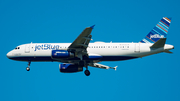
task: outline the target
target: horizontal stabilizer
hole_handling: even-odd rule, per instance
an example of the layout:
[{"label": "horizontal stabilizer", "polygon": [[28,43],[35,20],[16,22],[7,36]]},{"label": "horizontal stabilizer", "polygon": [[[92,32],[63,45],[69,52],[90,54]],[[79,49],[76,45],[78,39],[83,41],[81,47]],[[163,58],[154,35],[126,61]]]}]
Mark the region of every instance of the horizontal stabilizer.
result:
[{"label": "horizontal stabilizer", "polygon": [[174,53],[168,50],[163,51],[166,53]]},{"label": "horizontal stabilizer", "polygon": [[149,48],[159,48],[164,47],[166,40],[166,38],[162,38],[160,39]]}]

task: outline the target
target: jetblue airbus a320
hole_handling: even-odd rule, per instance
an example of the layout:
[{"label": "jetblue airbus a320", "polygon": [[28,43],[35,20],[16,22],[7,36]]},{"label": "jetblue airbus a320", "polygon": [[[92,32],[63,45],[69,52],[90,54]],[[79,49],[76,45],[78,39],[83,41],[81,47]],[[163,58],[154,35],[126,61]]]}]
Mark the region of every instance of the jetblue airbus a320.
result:
[{"label": "jetblue airbus a320", "polygon": [[163,52],[168,53],[173,53],[168,50],[174,49],[174,45],[165,44],[169,27],[171,22],[171,18],[163,17],[157,25],[149,32],[147,36],[137,43],[111,43],[113,42],[108,43],[100,42],[90,43],[92,37],[91,32],[94,27],[94,25],[90,27],[85,28],[81,34],[71,43],[33,43],[20,45],[11,51],[7,53],[7,57],[10,59],[20,61],[27,61],[29,66],[25,69],[28,71],[30,70],[30,66],[31,62],[46,61],[54,61],[61,62],[61,64],[59,64],[59,68],[60,72],[67,73],[71,73],[83,71],[83,67],[87,68],[84,72],[86,76],[90,75],[89,69],[88,71],[88,66],[100,68],[105,69],[115,69],[116,71],[117,66],[115,67],[110,67],[105,65],[99,64],[99,62],[104,61],[118,61],[139,58],[146,56]]}]

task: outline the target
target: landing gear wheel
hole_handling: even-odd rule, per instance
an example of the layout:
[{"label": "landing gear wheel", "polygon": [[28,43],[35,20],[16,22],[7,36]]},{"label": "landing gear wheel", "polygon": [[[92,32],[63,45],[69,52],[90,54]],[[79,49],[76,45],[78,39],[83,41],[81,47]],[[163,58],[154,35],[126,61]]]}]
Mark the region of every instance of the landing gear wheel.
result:
[{"label": "landing gear wheel", "polygon": [[90,71],[89,70],[85,70],[85,72],[84,72],[86,76],[89,76],[90,75]]},{"label": "landing gear wheel", "polygon": [[28,61],[28,67],[25,69],[28,71],[30,71],[30,67],[31,61]]},{"label": "landing gear wheel", "polygon": [[28,67],[25,69],[28,71],[31,69]]}]

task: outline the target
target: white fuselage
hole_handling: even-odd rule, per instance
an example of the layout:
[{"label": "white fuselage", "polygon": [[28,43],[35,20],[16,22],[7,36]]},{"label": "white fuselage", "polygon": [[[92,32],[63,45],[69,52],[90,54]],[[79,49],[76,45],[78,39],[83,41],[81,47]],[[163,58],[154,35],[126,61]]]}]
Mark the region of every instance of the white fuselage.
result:
[{"label": "white fuselage", "polygon": [[[89,43],[89,45],[87,49],[87,51],[90,57],[92,56],[93,57],[89,60],[93,62],[108,61],[116,61],[125,60],[142,57],[158,53],[163,52],[166,50],[169,50],[174,48],[174,46],[166,44],[165,43],[165,47],[153,49],[149,47],[153,45],[150,43],[110,43],[97,42],[93,43]],[[69,63],[73,62],[77,60],[77,58],[70,58],[54,59],[52,57],[52,50],[67,50],[69,46],[72,43],[31,43],[29,44],[24,44],[19,46],[15,49],[11,51],[7,54],[7,57],[14,60],[25,61],[56,61]],[[97,57],[101,57],[102,58],[97,58]]]}]

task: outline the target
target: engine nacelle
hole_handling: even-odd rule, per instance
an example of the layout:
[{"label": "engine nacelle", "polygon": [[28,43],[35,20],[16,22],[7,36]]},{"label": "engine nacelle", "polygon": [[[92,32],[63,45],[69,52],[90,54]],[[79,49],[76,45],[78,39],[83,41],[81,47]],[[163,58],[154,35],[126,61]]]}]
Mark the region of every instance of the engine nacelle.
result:
[{"label": "engine nacelle", "polygon": [[67,73],[71,73],[83,71],[83,67],[78,65],[79,64],[73,64],[65,63],[63,64],[59,64],[59,68],[60,72]]},{"label": "engine nacelle", "polygon": [[70,58],[74,57],[74,53],[70,52],[66,50],[52,50],[52,55],[51,53],[52,58]]}]

